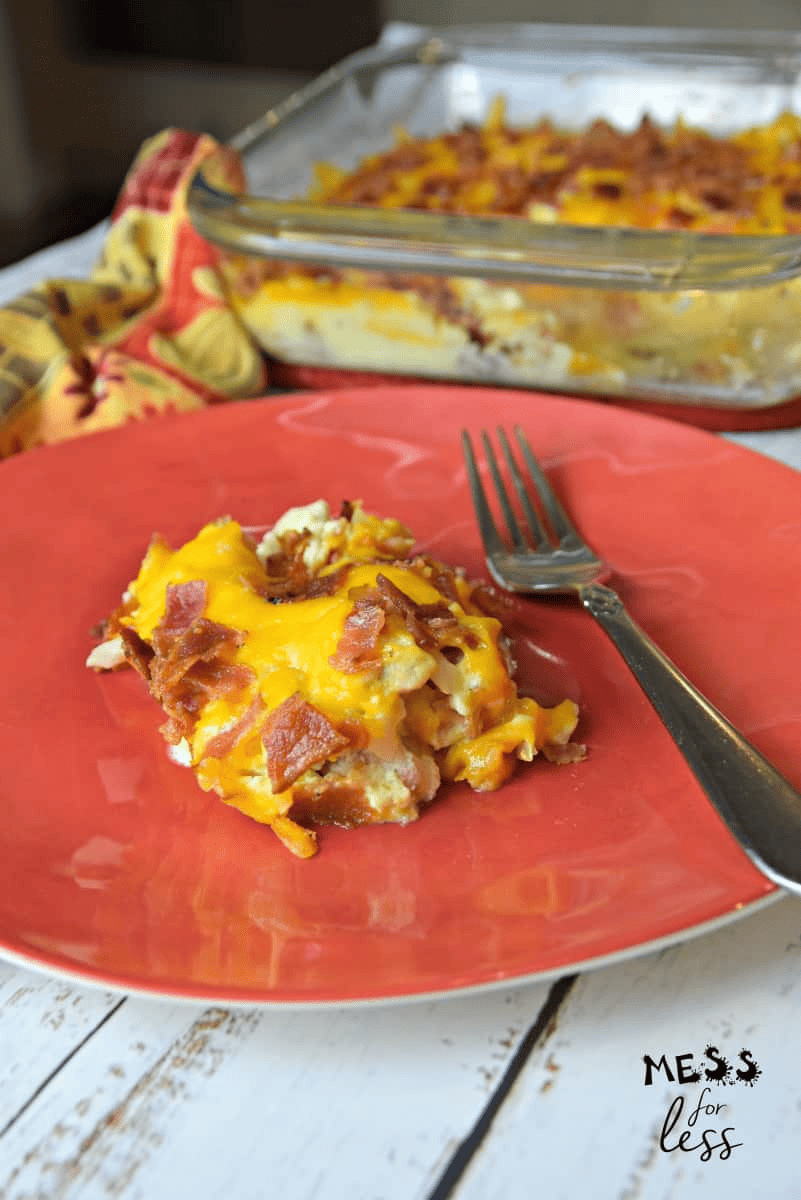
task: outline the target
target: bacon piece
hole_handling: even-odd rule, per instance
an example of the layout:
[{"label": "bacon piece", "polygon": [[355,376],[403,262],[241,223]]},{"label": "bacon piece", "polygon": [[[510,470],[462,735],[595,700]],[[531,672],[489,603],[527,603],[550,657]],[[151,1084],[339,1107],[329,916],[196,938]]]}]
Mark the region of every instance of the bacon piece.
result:
[{"label": "bacon piece", "polygon": [[[462,628],[458,619],[444,601],[422,604],[418,603],[383,574],[376,575],[376,586],[357,598],[343,628],[343,633],[336,651],[328,660],[335,668],[347,673],[379,669],[382,661],[377,651],[377,639],[384,625],[384,614],[393,612],[400,616],[417,645],[423,650],[434,651],[454,640],[474,648],[478,643],[472,631]],[[451,590],[455,593],[451,580]]]},{"label": "bacon piece", "polygon": [[426,650],[434,648],[435,643],[429,632],[417,615],[418,604],[384,575],[379,573],[376,578],[377,587],[386,605],[404,619],[408,630],[420,648]]},{"label": "bacon piece", "polygon": [[311,577],[303,562],[288,563],[283,561],[283,556],[274,556],[267,562],[273,571],[277,570],[275,563],[286,573],[268,574],[262,578],[240,576],[241,581],[267,602],[275,604],[318,598],[334,594],[340,587],[345,576],[351,568],[348,564],[323,576]]},{"label": "bacon piece", "polygon": [[228,694],[245,686],[254,677],[249,668],[215,659],[216,651],[226,645],[241,644],[242,636],[238,631],[199,618],[188,632],[178,637],[176,647],[165,656],[155,654],[150,667],[150,690],[169,718],[162,731],[166,740],[173,743],[190,734],[201,709],[211,696]]},{"label": "bacon piece", "polygon": [[413,562],[413,566],[420,565],[424,567],[428,577],[436,589],[450,602],[461,603],[460,597],[456,585],[457,574],[454,569],[443,564],[427,555],[420,555]]},{"label": "bacon piece", "polygon": [[295,570],[285,575],[270,575],[259,581],[250,581],[251,585],[260,597],[270,603],[281,603],[293,601],[301,596],[308,582],[308,574],[304,571]]},{"label": "bacon piece", "polygon": [[334,825],[350,829],[375,822],[375,812],[370,805],[362,785],[327,778],[314,781],[311,785],[303,785],[293,792],[293,801],[290,813],[293,819],[302,822],[311,822],[318,825]]},{"label": "bacon piece", "polygon": [[334,655],[329,657],[330,664],[336,669],[348,674],[379,670],[383,663],[377,647],[378,637],[385,624],[385,613],[379,593],[372,589],[366,595],[356,600],[344,623],[343,632]]},{"label": "bacon piece", "polygon": [[151,666],[151,677],[158,699],[186,675],[190,668],[198,661],[213,659],[223,648],[237,648],[244,640],[244,634],[237,630],[199,616],[186,630],[177,634],[171,634],[160,625],[153,631],[152,644],[156,653]]},{"label": "bacon piece", "polygon": [[460,631],[460,627],[458,619],[445,603],[440,602],[431,604],[418,605],[416,611],[416,617],[424,623],[426,627],[434,637],[435,641],[438,645],[444,636]]},{"label": "bacon piece", "polygon": [[261,696],[257,694],[249,706],[237,721],[231,726],[212,737],[206,745],[204,751],[204,756],[216,758],[222,758],[229,753],[241,738],[253,729],[266,709]]},{"label": "bacon piece", "polygon": [[348,563],[335,571],[313,579],[305,590],[296,599],[313,599],[333,595],[339,590],[351,568]]},{"label": "bacon piece", "polygon": [[547,743],[542,746],[542,752],[547,761],[560,765],[567,765],[583,761],[586,757],[587,749],[585,745],[571,742],[567,742],[563,744],[555,743]]},{"label": "bacon piece", "polygon": [[404,619],[408,630],[419,647],[424,650],[437,649],[444,639],[457,634],[460,640],[473,641],[472,636],[461,629],[458,620],[444,602],[429,604],[420,604],[416,602],[382,574],[378,574],[376,580],[378,588],[387,605]]},{"label": "bacon piece", "polygon": [[150,646],[133,630],[127,626],[119,625],[116,632],[121,638],[126,661],[146,680],[150,681],[150,667],[153,659],[154,653]]},{"label": "bacon piece", "polygon": [[294,693],[269,715],[264,725],[262,739],[267,755],[267,769],[274,790],[278,792],[285,790],[310,768],[320,765],[348,747],[349,739],[335,728],[324,714],[304,699],[299,693]]},{"label": "bacon piece", "polygon": [[482,582],[472,584],[471,601],[486,615],[501,620],[507,620],[514,609],[516,603],[510,594],[499,592],[490,584]]},{"label": "bacon piece", "polygon": [[240,691],[255,679],[255,672],[246,664],[228,663],[218,659],[213,659],[207,662],[199,661],[192,666],[186,676],[197,689],[203,692],[207,701],[219,699]]},{"label": "bacon piece", "polygon": [[255,674],[248,666],[227,663],[221,660],[193,663],[181,677],[174,680],[167,689],[157,690],[151,681],[151,693],[158,699],[169,719],[162,731],[167,742],[174,743],[192,732],[198,713],[209,700],[229,695],[241,690],[255,678]]},{"label": "bacon piece", "polygon": [[169,744],[175,744],[182,739],[190,736],[194,728],[199,713],[205,700],[202,690],[194,686],[189,678],[184,677],[179,679],[165,692],[158,692],[151,681],[151,693],[160,704],[168,719],[161,729],[162,735]]},{"label": "bacon piece", "polygon": [[165,604],[165,613],[157,629],[165,634],[177,634],[187,631],[196,619],[203,615],[207,599],[207,582],[201,579],[177,584],[168,584],[166,589]]},{"label": "bacon piece", "polygon": [[207,585],[204,579],[166,586],[165,613],[151,635],[152,655],[148,664],[148,676],[151,693],[167,714],[168,720],[162,731],[166,740],[173,744],[191,732],[198,713],[207,699],[229,694],[244,687],[253,677],[251,669],[219,659],[220,651],[234,649],[244,642],[244,633],[202,616],[207,600]]}]

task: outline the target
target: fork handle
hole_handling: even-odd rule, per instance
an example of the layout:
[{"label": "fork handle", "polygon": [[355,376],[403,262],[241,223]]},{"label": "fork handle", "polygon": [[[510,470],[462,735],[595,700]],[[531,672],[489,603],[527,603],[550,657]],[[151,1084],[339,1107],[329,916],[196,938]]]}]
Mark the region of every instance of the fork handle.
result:
[{"label": "fork handle", "polygon": [[801,796],[729,722],[724,716],[705,698],[631,618],[619,596],[607,586],[595,583],[579,588],[580,601],[605,630],[629,666],[716,810],[754,863],[775,883],[801,894]]}]

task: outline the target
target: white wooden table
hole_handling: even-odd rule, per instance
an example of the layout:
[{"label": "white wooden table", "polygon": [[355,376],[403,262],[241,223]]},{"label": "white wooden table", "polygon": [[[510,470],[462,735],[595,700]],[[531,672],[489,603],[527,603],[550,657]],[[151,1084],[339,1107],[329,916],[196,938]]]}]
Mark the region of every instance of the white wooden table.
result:
[{"label": "white wooden table", "polygon": [[[680,945],[575,977],[430,1002],[333,1010],[225,1009],[106,994],[0,962],[0,1197],[90,1200],[312,1200],[445,1200],[562,1200],[657,1200],[718,1197],[801,1198],[801,898],[783,897],[748,918]],[[38,278],[82,268],[91,261],[101,232],[0,275],[0,302]],[[735,439],[801,468],[801,431],[739,436]],[[729,1060],[733,1082],[723,1086],[702,1076],[715,1062],[711,1048]],[[694,1068],[703,1078],[686,1082]]]}]

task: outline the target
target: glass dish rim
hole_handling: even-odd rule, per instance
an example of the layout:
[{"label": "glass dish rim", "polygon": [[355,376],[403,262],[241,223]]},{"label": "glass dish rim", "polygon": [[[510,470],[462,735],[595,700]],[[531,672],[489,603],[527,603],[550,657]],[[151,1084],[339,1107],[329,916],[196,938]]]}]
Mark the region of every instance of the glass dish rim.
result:
[{"label": "glass dish rim", "polygon": [[[231,253],[328,267],[472,277],[509,282],[662,292],[739,290],[784,282],[801,274],[801,234],[719,234],[534,223],[515,217],[477,217],[358,206],[337,206],[229,192],[209,181],[204,160],[187,186],[187,209],[192,224],[203,237]],[[381,43],[349,56],[282,101],[230,141],[229,147],[243,156],[351,78],[367,94],[382,71],[401,65],[437,66],[460,61],[460,51],[501,50],[513,34],[516,52],[538,52],[553,63],[553,52],[584,61],[588,52],[641,63],[683,62],[756,64],[771,61],[787,79],[801,77],[801,33],[790,31],[707,30],[613,26],[513,24],[509,25],[467,25],[417,31],[410,25],[400,44]]]}]

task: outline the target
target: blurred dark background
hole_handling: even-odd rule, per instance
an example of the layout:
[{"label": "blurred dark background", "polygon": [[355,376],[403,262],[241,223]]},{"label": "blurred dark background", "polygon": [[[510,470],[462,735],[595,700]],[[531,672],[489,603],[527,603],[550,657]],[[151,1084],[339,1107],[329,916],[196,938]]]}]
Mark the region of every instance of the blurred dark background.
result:
[{"label": "blurred dark background", "polygon": [[591,23],[756,28],[797,28],[800,18],[796,0],[677,0],[666,10],[662,0],[496,0],[490,7],[482,0],[277,0],[0,0],[0,160],[4,169],[0,197],[0,266],[16,260],[36,249],[85,230],[108,214],[128,165],[143,139],[169,125],[205,131],[225,141],[285,96],[349,52],[373,42],[387,21],[402,20],[437,25],[494,20],[562,21]]}]

